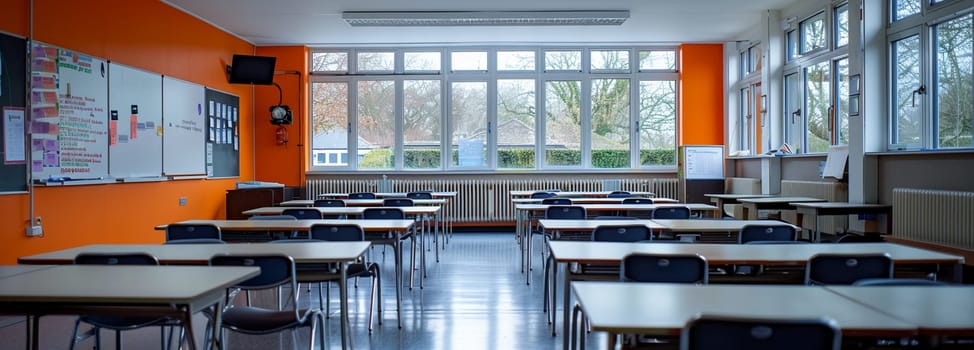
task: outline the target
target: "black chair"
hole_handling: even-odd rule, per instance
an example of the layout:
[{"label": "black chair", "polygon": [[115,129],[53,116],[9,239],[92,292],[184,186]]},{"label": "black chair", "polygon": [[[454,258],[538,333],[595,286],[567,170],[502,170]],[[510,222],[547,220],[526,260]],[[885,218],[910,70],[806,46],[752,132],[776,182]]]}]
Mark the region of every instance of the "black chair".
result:
[{"label": "black chair", "polygon": [[797,237],[797,232],[794,226],[783,224],[781,225],[745,225],[740,231],[738,237],[738,243],[746,243],[754,241],[796,241]]},{"label": "black chair", "polygon": [[349,193],[348,195],[348,199],[376,199],[376,195],[374,193],[368,192],[360,192],[356,193]]},{"label": "black chair", "polygon": [[709,282],[708,265],[706,259],[699,255],[672,255],[650,254],[630,254],[623,258],[621,265],[620,277],[624,281],[642,282],[673,283],[707,284]]},{"label": "black chair", "polygon": [[781,349],[796,350],[837,350],[841,348],[841,336],[839,328],[835,322],[829,319],[754,319],[703,315],[689,321],[681,333],[680,350],[777,350]]},{"label": "black chair", "polygon": [[[234,304],[230,299],[232,294],[228,288],[227,297],[227,306],[222,315],[222,327],[240,333],[260,335],[274,333],[284,330],[292,330],[303,327],[310,327],[309,348],[313,349],[316,330],[325,322],[320,310],[312,308],[300,309],[296,307],[298,289],[295,274],[295,263],[290,257],[282,255],[227,255],[210,258],[210,266],[255,266],[260,268],[260,274],[234,286],[244,291],[274,289],[284,286],[290,286],[288,300],[283,305],[292,308],[283,310],[276,308],[272,309],[248,305],[244,306]],[[321,329],[318,334],[319,348],[325,348],[325,330]]]},{"label": "black chair", "polygon": [[592,219],[597,220],[637,220],[640,218],[629,216],[620,216],[608,215],[604,215],[602,216],[597,216]]},{"label": "black chair", "polygon": [[809,259],[805,271],[805,284],[836,285],[850,285],[859,280],[869,278],[893,278],[893,262],[888,254],[871,254],[865,255],[843,254],[817,254]]},{"label": "black chair", "polygon": [[549,198],[557,196],[556,195],[556,194],[549,191],[544,191],[546,192],[535,192],[530,195],[530,198],[537,199]]},{"label": "black chair", "polygon": [[[296,237],[299,233],[295,231],[286,232],[282,231],[270,231],[272,232],[267,232],[264,241],[269,240],[282,239],[288,237]],[[294,215],[261,215],[248,217],[248,220],[298,220]],[[257,235],[262,232],[250,232],[243,234],[246,236]],[[232,241],[236,241],[240,239],[232,239]],[[243,239],[246,237],[237,237]]]},{"label": "black chair", "polygon": [[166,226],[166,242],[171,241],[187,239],[197,239],[204,238],[222,240],[221,230],[216,225],[208,224],[177,224],[170,224]]},{"label": "black chair", "polygon": [[318,199],[313,202],[313,207],[344,207],[346,206],[344,201],[339,199]]},{"label": "black chair", "polygon": [[226,244],[226,242],[222,240],[207,238],[201,238],[197,239],[184,239],[182,240],[168,241],[163,244],[169,245],[176,244]]},{"label": "black chair", "polygon": [[413,199],[433,199],[432,193],[430,192],[410,192],[406,194],[406,198]]},{"label": "black chair", "polygon": [[292,216],[299,220],[318,220],[322,219],[321,213],[319,210],[312,208],[289,208],[282,210],[281,215],[287,215]]},{"label": "black chair", "polygon": [[[71,339],[70,349],[74,349],[79,342],[93,335],[95,339],[95,348],[100,349],[101,344],[100,329],[114,330],[116,349],[122,349],[122,336],[121,331],[130,330],[151,326],[161,326],[160,336],[162,349],[168,349],[166,333],[166,326],[182,326],[179,320],[166,317],[151,316],[91,315],[79,315],[76,319]],[[81,253],[75,257],[74,264],[83,265],[159,265],[158,261],[154,256],[144,253],[121,253],[117,254]],[[93,328],[79,336],[78,331],[81,323],[91,324]],[[182,344],[182,335],[179,340]]]},{"label": "black chair", "polygon": [[622,200],[621,204],[654,204],[654,203],[653,199],[649,198],[639,197],[627,197]]},{"label": "black chair", "polygon": [[658,207],[652,211],[652,219],[689,219],[691,213],[688,207],[682,206],[666,206],[664,207]]},{"label": "black chair", "polygon": [[632,194],[628,192],[624,191],[613,191],[608,194],[607,193],[607,198],[627,198],[632,196]]},{"label": "black chair", "polygon": [[366,208],[362,213],[362,219],[375,219],[396,220],[400,220],[405,219],[405,214],[401,209],[395,208]]},{"label": "black chair", "polygon": [[383,200],[383,206],[388,207],[409,207],[414,206],[413,200],[408,198],[387,198]]},{"label": "black chair", "polygon": [[942,282],[928,279],[914,278],[868,278],[855,281],[852,285],[855,286],[946,286],[949,284]]},{"label": "black chair", "polygon": [[540,204],[547,205],[572,205],[572,201],[570,198],[557,197],[553,197],[549,198],[543,198]]},{"label": "black chair", "polygon": [[[373,310],[378,316],[378,324],[382,324],[382,313],[380,269],[377,263],[365,262],[361,262],[349,263],[346,267],[346,278],[359,277],[369,277],[371,280],[370,301],[369,322],[369,332],[373,330]],[[365,241],[365,234],[360,226],[351,224],[332,225],[320,224],[311,225],[310,232],[310,239],[313,241]],[[325,306],[325,312],[326,318],[330,313],[330,288],[326,288],[326,301],[322,303],[320,290],[319,293],[319,303]],[[376,309],[376,304],[378,300],[378,309]]]},{"label": "black chair", "polygon": [[592,241],[613,242],[636,242],[650,240],[652,239],[651,231],[646,225],[600,225],[592,231]]}]

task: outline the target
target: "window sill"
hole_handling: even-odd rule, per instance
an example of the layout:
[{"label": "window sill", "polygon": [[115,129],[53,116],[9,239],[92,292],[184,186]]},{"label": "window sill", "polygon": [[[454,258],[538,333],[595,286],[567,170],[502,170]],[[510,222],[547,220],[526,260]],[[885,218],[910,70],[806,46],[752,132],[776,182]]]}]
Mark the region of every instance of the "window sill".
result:
[{"label": "window sill", "polygon": [[906,156],[929,155],[974,155],[974,148],[965,148],[963,149],[946,149],[938,150],[926,149],[906,150],[875,152],[868,152],[864,154],[867,156]]}]

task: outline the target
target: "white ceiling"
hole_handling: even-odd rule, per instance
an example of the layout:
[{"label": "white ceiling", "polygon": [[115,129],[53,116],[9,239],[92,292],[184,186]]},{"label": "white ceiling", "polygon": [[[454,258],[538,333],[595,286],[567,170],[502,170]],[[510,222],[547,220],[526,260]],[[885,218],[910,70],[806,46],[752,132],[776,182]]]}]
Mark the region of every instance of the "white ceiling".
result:
[{"label": "white ceiling", "polygon": [[[497,0],[485,1],[453,0],[162,0],[260,46],[279,45],[302,45],[317,46],[401,44],[536,43],[668,43],[721,42],[753,39],[742,37],[760,22],[763,10],[785,8],[799,0]],[[575,10],[630,10],[630,17],[623,26],[491,27],[351,27],[341,19],[341,11],[506,11]]]}]

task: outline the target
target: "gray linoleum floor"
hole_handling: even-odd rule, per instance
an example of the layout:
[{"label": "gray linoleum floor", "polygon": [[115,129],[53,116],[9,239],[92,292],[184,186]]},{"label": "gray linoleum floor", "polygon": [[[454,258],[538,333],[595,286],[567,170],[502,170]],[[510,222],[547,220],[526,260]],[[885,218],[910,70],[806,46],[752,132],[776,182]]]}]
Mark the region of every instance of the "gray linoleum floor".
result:
[{"label": "gray linoleum floor", "polygon": [[[553,337],[542,309],[542,269],[536,248],[532,285],[526,285],[520,266],[519,248],[511,233],[457,233],[441,253],[440,262],[435,262],[431,251],[428,255],[428,275],[423,288],[403,289],[402,329],[397,328],[395,308],[392,249],[388,249],[383,256],[383,246],[376,246],[371,253],[371,260],[382,264],[384,310],[382,326],[378,324],[371,335],[367,330],[369,280],[364,278],[359,281],[358,288],[351,288],[350,312],[354,349],[560,349],[562,344],[560,322],[557,336]],[[228,333],[227,349],[308,349],[309,334],[305,328],[292,337],[287,331],[279,335],[250,336]],[[74,318],[70,316],[48,316],[41,319],[41,349],[67,349]],[[25,329],[19,318],[0,318],[0,349],[24,349]],[[158,328],[150,328],[124,332],[124,349],[160,349]],[[327,349],[340,349],[337,288],[333,288],[331,314],[325,325]],[[299,305],[318,307],[316,290],[310,294],[302,287]],[[114,348],[113,333],[102,331],[102,346],[106,349]],[[588,346],[604,346],[604,337],[594,333],[588,340]],[[198,336],[202,335],[203,316],[194,319]],[[78,349],[92,349],[93,342],[92,337],[79,345]]]}]

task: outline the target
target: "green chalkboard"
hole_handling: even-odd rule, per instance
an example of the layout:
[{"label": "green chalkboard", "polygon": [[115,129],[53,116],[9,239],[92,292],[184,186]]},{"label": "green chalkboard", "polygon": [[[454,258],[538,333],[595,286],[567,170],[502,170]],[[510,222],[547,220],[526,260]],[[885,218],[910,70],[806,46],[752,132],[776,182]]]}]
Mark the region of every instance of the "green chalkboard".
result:
[{"label": "green chalkboard", "polygon": [[0,192],[19,192],[26,191],[27,185],[26,147],[24,130],[27,126],[25,107],[26,103],[26,62],[27,52],[26,39],[0,33],[0,111],[0,115],[3,119],[0,135]]}]

